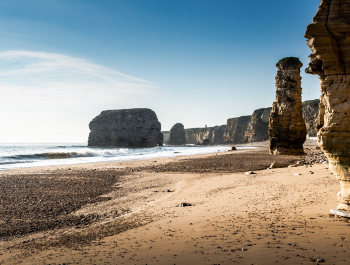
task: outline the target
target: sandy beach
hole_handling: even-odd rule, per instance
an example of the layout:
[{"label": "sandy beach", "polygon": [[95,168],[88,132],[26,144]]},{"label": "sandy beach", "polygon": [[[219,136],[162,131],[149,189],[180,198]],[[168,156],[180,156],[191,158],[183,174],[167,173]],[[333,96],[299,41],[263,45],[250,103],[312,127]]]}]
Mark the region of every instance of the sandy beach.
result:
[{"label": "sandy beach", "polygon": [[[307,152],[307,156],[274,156],[268,154],[267,143],[253,143],[260,148],[195,156],[167,158],[139,161],[99,163],[0,171],[0,211],[0,264],[241,264],[348,264],[350,256],[349,229],[349,220],[331,215],[329,210],[338,204],[336,194],[340,189],[339,183],[328,169],[321,150],[316,150],[316,142],[308,140],[304,146]],[[267,169],[273,161],[281,162],[283,168]]]}]

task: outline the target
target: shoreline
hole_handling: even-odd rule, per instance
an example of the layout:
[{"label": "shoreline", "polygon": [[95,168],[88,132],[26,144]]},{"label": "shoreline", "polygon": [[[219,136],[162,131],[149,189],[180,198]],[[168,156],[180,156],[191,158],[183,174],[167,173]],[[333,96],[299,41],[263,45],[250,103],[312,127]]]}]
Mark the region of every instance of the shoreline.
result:
[{"label": "shoreline", "polygon": [[[4,251],[0,258],[0,264],[106,264],[110,263],[121,264],[190,264],[197,262],[208,264],[234,262],[246,264],[273,264],[278,261],[282,264],[296,264],[296,260],[291,254],[308,257],[302,261],[306,264],[318,254],[328,262],[335,255],[338,264],[347,264],[340,261],[347,253],[341,253],[335,246],[329,247],[329,242],[346,250],[350,246],[347,239],[341,239],[344,230],[348,224],[329,215],[329,210],[337,205],[336,193],[339,189],[339,184],[328,170],[328,164],[307,165],[289,168],[255,170],[261,164],[268,163],[266,159],[279,160],[286,159],[283,165],[294,164],[299,159],[289,160],[285,157],[268,155],[266,145],[258,149],[192,156],[111,163],[104,163],[37,168],[13,170],[0,173],[0,179],[9,178],[15,176],[31,178],[41,176],[41,181],[57,176],[80,179],[89,174],[93,178],[102,174],[108,175],[119,172],[111,190],[107,191],[110,184],[106,183],[106,193],[95,198],[106,198],[101,201],[84,204],[68,215],[78,217],[94,214],[98,218],[76,225],[40,231],[22,236],[0,241],[0,247]],[[247,167],[254,170],[256,174],[244,175]],[[233,157],[237,163],[242,163],[235,168],[230,166]],[[183,202],[193,205],[188,207],[177,207]],[[306,247],[312,243],[315,252]],[[225,170],[219,166],[218,162],[225,164]],[[287,252],[291,258],[285,260]],[[324,234],[327,230],[333,233]],[[314,149],[315,145],[307,146]]]},{"label": "shoreline", "polygon": [[[209,155],[222,154],[226,154],[228,151],[219,151],[221,152],[216,151],[216,152],[205,153],[201,154],[179,155],[168,157],[163,157],[149,158],[143,159],[143,158],[131,160],[117,161],[106,161],[88,162],[67,164],[55,165],[50,165],[36,166],[15,168],[5,169],[0,169],[0,177],[4,174],[11,174],[12,171],[17,173],[22,172],[30,171],[43,170],[46,168],[57,168],[55,167],[69,168],[73,167],[75,168],[80,167],[84,167],[84,165],[100,167],[118,167],[118,164],[122,165],[137,164],[142,164],[146,161],[155,161],[153,160],[168,162],[168,160],[172,160],[175,158],[197,158],[204,157]],[[265,142],[260,142],[241,144],[234,145],[240,147],[251,147],[253,148],[236,150],[235,152],[239,152],[256,149],[269,146],[267,141]],[[210,146],[213,147],[225,147],[229,148],[233,145],[216,145],[218,146]]]},{"label": "shoreline", "polygon": [[[32,151],[36,153],[24,154],[10,154],[9,157],[23,156],[28,157],[32,157],[34,161],[19,160],[12,162],[4,162],[4,164],[0,164],[0,171],[15,169],[39,167],[59,166],[68,165],[98,163],[120,162],[167,158],[181,156],[185,156],[201,154],[211,154],[219,152],[225,152],[231,145],[213,145],[209,146],[169,146],[150,148],[126,148],[126,150],[136,150],[141,153],[133,153],[133,151],[127,152],[118,152],[125,148],[114,148],[110,147],[106,148],[92,147],[85,146],[83,150],[81,145],[76,147],[79,149],[64,150],[54,151],[46,149]],[[254,146],[242,145],[242,149],[248,148],[249,149],[254,148]],[[109,150],[116,151],[114,154],[108,154]],[[197,149],[194,153],[190,152],[191,148]],[[40,159],[37,157],[47,157],[44,159]],[[61,146],[55,146],[56,148],[60,148]],[[103,153],[107,151],[107,156]],[[6,154],[4,158],[6,159]]]}]

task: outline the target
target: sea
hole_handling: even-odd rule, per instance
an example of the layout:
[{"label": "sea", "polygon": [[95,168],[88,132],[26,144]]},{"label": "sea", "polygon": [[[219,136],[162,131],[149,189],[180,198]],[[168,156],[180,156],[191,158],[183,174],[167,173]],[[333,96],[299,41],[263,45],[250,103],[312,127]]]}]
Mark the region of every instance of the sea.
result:
[{"label": "sea", "polygon": [[[16,144],[0,143],[0,170],[34,167],[76,164],[99,162],[107,162],[122,161],[141,160],[189,155],[204,154],[218,152],[224,152],[228,150],[229,146],[196,146],[192,145],[182,146],[167,146],[148,148],[126,148],[104,147],[90,147],[83,143],[49,143],[37,144],[20,143]],[[253,147],[237,147],[237,149],[247,149]]]}]

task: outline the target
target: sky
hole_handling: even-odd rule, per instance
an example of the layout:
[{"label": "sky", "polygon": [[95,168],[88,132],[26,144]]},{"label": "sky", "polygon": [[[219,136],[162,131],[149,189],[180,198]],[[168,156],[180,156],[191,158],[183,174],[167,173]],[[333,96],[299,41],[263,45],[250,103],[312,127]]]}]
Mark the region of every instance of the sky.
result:
[{"label": "sky", "polygon": [[275,96],[276,63],[282,58],[292,56],[299,57],[303,64],[302,75],[303,101],[315,99],[320,95],[318,76],[304,74],[304,70],[308,64],[310,51],[306,44],[304,34],[317,10],[320,0],[269,0],[265,1],[257,0],[244,1],[232,0],[51,0],[0,0],[0,143],[40,143],[87,142],[89,131],[88,123],[102,111],[110,109],[149,108],[155,111],[164,131],[168,130],[176,123],[180,122],[187,128],[191,128],[226,124],[227,119],[251,114],[256,109],[272,106]]}]

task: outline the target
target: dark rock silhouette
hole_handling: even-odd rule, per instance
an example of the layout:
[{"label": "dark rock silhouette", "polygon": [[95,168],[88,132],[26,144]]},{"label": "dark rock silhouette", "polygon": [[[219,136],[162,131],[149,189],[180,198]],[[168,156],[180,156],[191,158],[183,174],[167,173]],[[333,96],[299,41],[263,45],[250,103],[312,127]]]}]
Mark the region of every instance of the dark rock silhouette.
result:
[{"label": "dark rock silhouette", "polygon": [[186,144],[186,140],[184,127],[183,124],[179,123],[176,123],[171,129],[169,133],[169,137],[167,143],[170,145],[182,145]]},{"label": "dark rock silhouette", "polygon": [[158,145],[163,146],[163,134],[160,132],[161,126],[154,111],[144,108],[138,108],[136,109],[106,110],[92,120],[89,125],[90,131],[88,143],[88,146],[104,146],[127,147],[154,147]]}]

